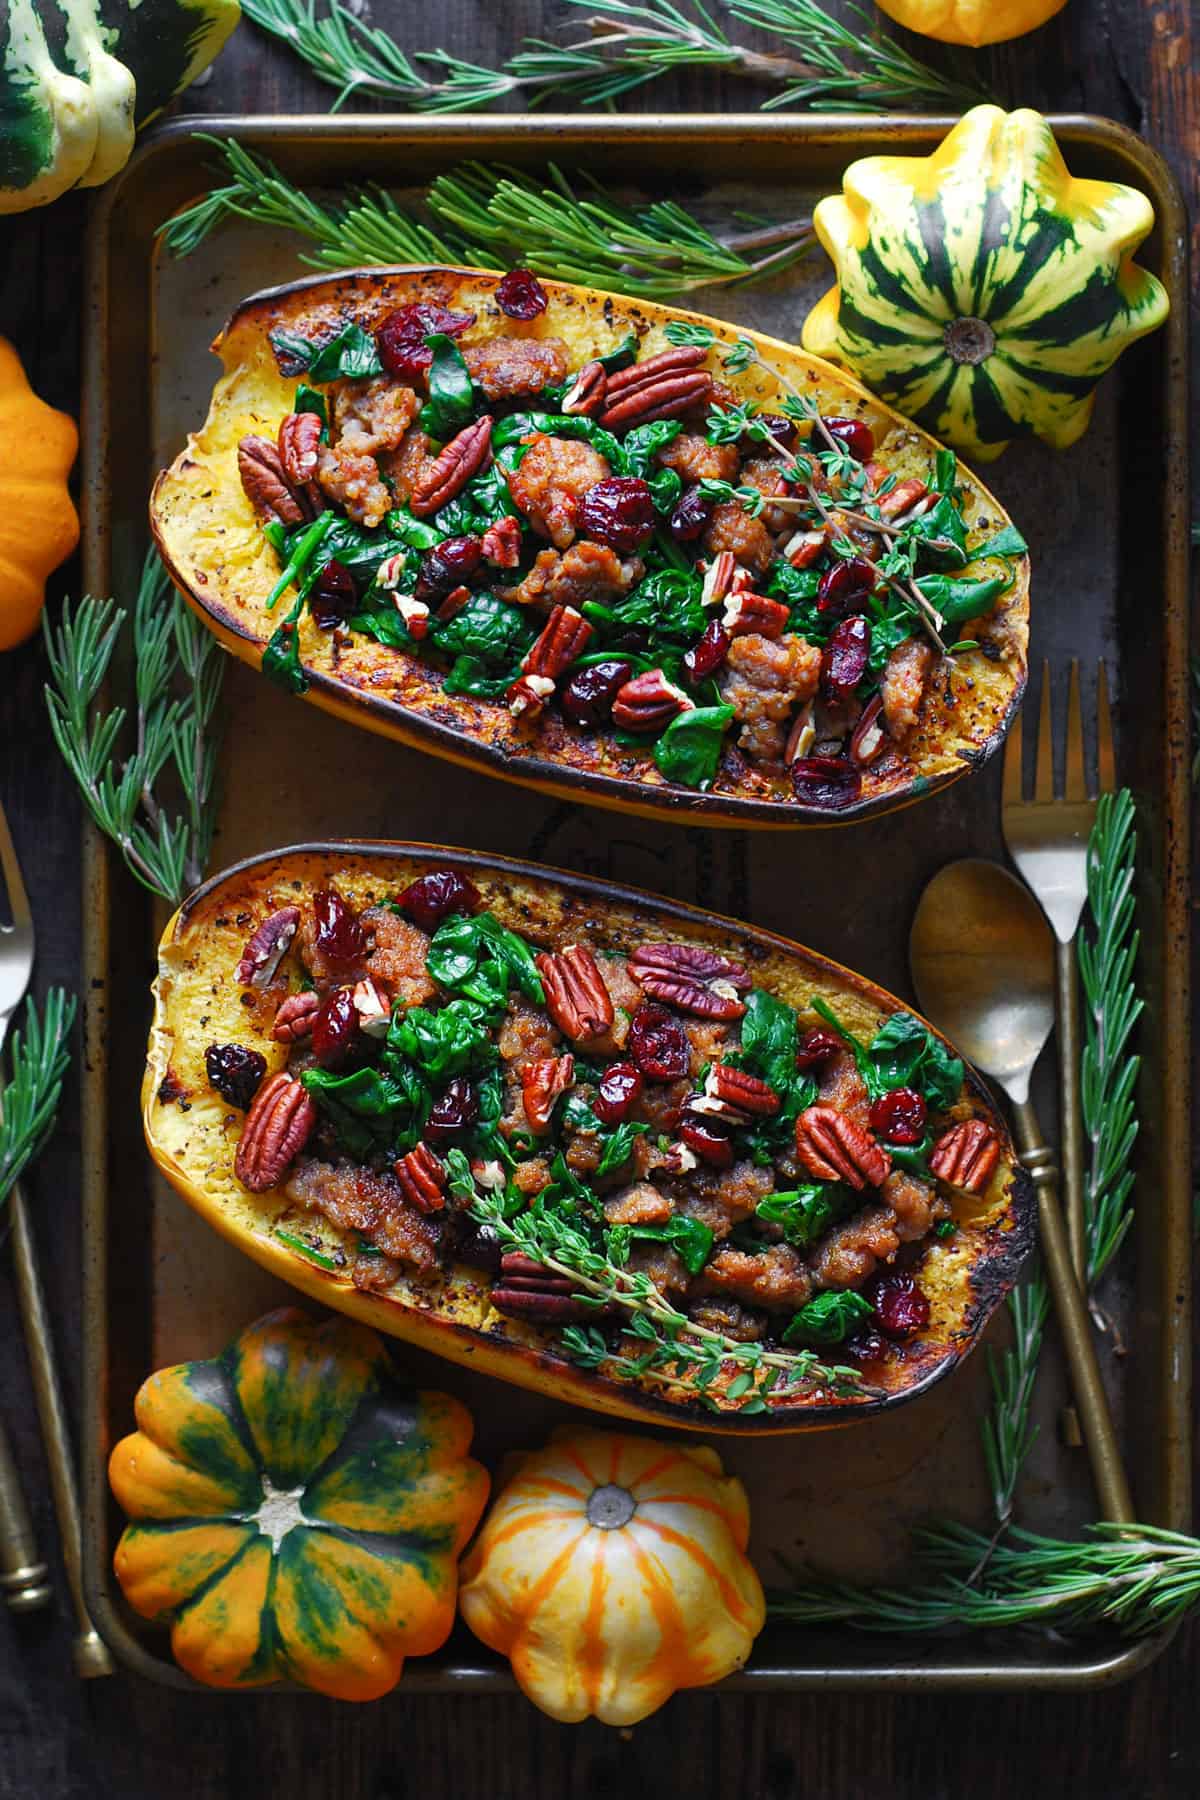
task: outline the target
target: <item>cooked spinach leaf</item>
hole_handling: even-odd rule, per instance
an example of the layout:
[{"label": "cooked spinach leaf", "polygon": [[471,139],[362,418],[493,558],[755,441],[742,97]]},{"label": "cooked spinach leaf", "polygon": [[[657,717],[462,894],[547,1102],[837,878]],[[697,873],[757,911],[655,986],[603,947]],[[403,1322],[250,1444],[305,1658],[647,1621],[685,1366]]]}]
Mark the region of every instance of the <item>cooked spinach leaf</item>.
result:
[{"label": "cooked spinach leaf", "polygon": [[846,1209],[847,1197],[845,1190],[837,1183],[807,1183],[798,1189],[773,1193],[757,1204],[756,1217],[782,1228],[784,1241],[800,1249],[807,1249],[817,1241]]},{"label": "cooked spinach leaf", "polygon": [[428,396],[418,415],[418,425],[428,436],[439,442],[450,439],[471,422],[475,411],[475,392],[465,360],[452,338],[444,333],[433,333],[425,338],[425,345],[434,351],[427,378]]},{"label": "cooked spinach leaf", "polygon": [[281,328],[272,329],[269,336],[282,372],[289,375],[305,372],[313,385],[325,385],[341,378],[360,379],[378,375],[383,372],[374,338],[353,320],[334,336],[323,341],[315,341]]},{"label": "cooked spinach leaf", "polygon": [[1009,524],[987,541],[971,550],[970,557],[971,562],[986,556],[1020,557],[1028,554],[1028,544],[1018,530]]},{"label": "cooked spinach leaf", "polygon": [[534,634],[522,609],[488,592],[473,593],[461,612],[445,622],[433,622],[427,641],[437,650],[449,656],[469,655],[492,672],[509,671],[515,676],[522,656],[532,643]]},{"label": "cooked spinach leaf", "polygon": [[964,1066],[919,1019],[905,1012],[897,1012],[889,1017],[871,1043],[869,1054],[884,1090],[909,1086],[920,1093],[934,1109],[947,1109],[957,1098],[964,1078]]},{"label": "cooked spinach leaf", "polygon": [[426,964],[430,976],[443,988],[472,1000],[490,1013],[505,1006],[510,982],[514,981],[522,993],[536,1005],[544,1005],[544,990],[532,957],[524,941],[506,927],[489,911],[472,916],[458,914],[443,921],[431,941]]},{"label": "cooked spinach leaf", "polygon": [[915,584],[924,596],[941,614],[948,623],[959,623],[987,613],[992,609],[998,596],[1011,585],[1011,578],[972,579],[941,574],[918,576]]},{"label": "cooked spinach leaf", "polygon": [[652,754],[656,765],[666,778],[700,790],[707,787],[715,777],[725,733],[735,711],[730,704],[693,709],[674,718],[656,742]]},{"label": "cooked spinach leaf", "polygon": [[435,1012],[425,1008],[415,1008],[394,1014],[387,1038],[388,1049],[400,1053],[416,1065],[421,1073],[437,1083],[494,1064],[499,1054],[489,1034],[487,1015],[483,1008],[467,999],[456,999]]},{"label": "cooked spinach leaf", "polygon": [[786,1344],[829,1344],[841,1342],[873,1314],[872,1304],[860,1294],[851,1290],[829,1290],[816,1295],[796,1313],[783,1334],[782,1341]]},{"label": "cooked spinach leaf", "polygon": [[415,1069],[397,1059],[386,1058],[383,1066],[362,1068],[344,1076],[324,1069],[305,1070],[299,1079],[322,1113],[331,1121],[339,1147],[358,1160],[365,1160],[373,1151],[386,1150],[401,1154],[414,1147],[423,1129],[432,1103],[429,1089]]},{"label": "cooked spinach leaf", "polygon": [[699,1274],[709,1259],[714,1241],[713,1231],[701,1221],[686,1215],[677,1215],[661,1225],[616,1225],[604,1235],[608,1259],[619,1267],[627,1263],[632,1242],[651,1241],[667,1243],[676,1251],[688,1272],[693,1275]]}]

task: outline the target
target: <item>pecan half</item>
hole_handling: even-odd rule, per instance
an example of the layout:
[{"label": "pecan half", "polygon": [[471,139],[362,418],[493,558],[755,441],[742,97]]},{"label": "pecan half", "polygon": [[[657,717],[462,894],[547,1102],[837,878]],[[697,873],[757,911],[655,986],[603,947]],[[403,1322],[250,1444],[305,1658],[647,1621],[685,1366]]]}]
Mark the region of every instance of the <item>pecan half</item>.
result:
[{"label": "pecan half", "polygon": [[429,470],[413,489],[410,499],[410,510],[418,516],[430,516],[455,497],[489,459],[492,422],[490,415],[485,415],[463,429],[445,445]]},{"label": "pecan half", "polygon": [[506,515],[487,528],[482,539],[482,551],[484,559],[494,566],[504,568],[516,568],[520,563],[522,538],[520,522],[510,515]]},{"label": "pecan half", "polygon": [[611,380],[606,408],[600,416],[600,424],[607,430],[622,429],[659,419],[680,417],[710,398],[713,391],[713,379],[707,372],[698,370],[676,374],[665,373],[634,389],[624,392],[614,401]]},{"label": "pecan half", "polygon": [[592,952],[584,946],[571,945],[556,953],[541,953],[534,959],[544,984],[547,1010],[555,1024],[571,1041],[586,1044],[606,1037],[615,1019],[613,1003]]},{"label": "pecan half", "polygon": [[749,592],[729,594],[721,622],[730,637],[754,634],[776,641],[781,637],[788,622],[789,608],[781,602]]},{"label": "pecan half", "polygon": [[637,676],[619,688],[613,703],[612,714],[613,723],[620,729],[636,732],[657,732],[681,713],[694,709],[694,702],[657,668]]},{"label": "pecan half", "polygon": [[300,920],[300,909],[294,906],[287,906],[271,914],[254,932],[246,943],[235,971],[237,980],[241,985],[265,988],[272,979],[295,936]]},{"label": "pecan half", "polygon": [[237,453],[239,475],[246,495],[257,509],[272,513],[285,525],[294,525],[302,522],[306,516],[303,507],[289,486],[277,447],[266,438],[248,434],[240,440]]},{"label": "pecan half", "polygon": [[608,378],[600,361],[590,361],[582,366],[569,382],[560,400],[560,409],[563,414],[589,416],[598,413],[607,401]]},{"label": "pecan half", "polygon": [[491,1294],[492,1306],[505,1315],[535,1323],[562,1324],[603,1315],[606,1310],[585,1305],[573,1297],[576,1285],[572,1278],[555,1274],[541,1264],[519,1252],[506,1252],[501,1259],[501,1272]]},{"label": "pecan half", "polygon": [[882,713],[882,695],[876,694],[866,706],[855,728],[850,741],[849,754],[852,761],[860,767],[867,767],[878,758],[887,745],[888,735]]},{"label": "pecan half", "polygon": [[316,1124],[317,1114],[315,1105],[297,1078],[280,1070],[260,1087],[250,1107],[235,1158],[235,1172],[239,1181],[252,1192],[264,1192],[277,1184],[307,1141]]},{"label": "pecan half", "polygon": [[281,421],[278,433],[278,451],[285,479],[295,488],[301,488],[316,477],[322,429],[321,418],[314,412],[303,412],[288,415]]},{"label": "pecan half", "polygon": [[652,943],[637,947],[629,961],[628,968],[647,994],[697,1016],[722,1021],[740,1019],[747,1009],[738,998],[738,991],[751,985],[747,970],[716,953],[695,945],[666,943]]},{"label": "pecan half", "polygon": [[536,1059],[526,1065],[522,1076],[523,1102],[526,1119],[531,1129],[540,1135],[549,1129],[554,1107],[560,1096],[574,1083],[574,1057],[568,1054],[562,1057]]},{"label": "pecan half", "polygon": [[868,1186],[879,1187],[891,1171],[891,1159],[868,1131],[846,1115],[829,1106],[818,1105],[807,1108],[796,1120],[795,1135],[797,1157],[808,1172],[819,1179],[841,1180],[858,1192]]},{"label": "pecan half", "polygon": [[780,1098],[766,1082],[746,1071],[719,1062],[710,1068],[705,1083],[705,1094],[744,1113],[765,1117],[777,1114],[781,1106]]},{"label": "pecan half", "polygon": [[523,672],[552,679],[563,673],[582,653],[593,635],[593,626],[574,607],[559,603],[553,608],[541,633],[522,660],[521,667]]},{"label": "pecan half", "polygon": [[271,1034],[275,1042],[292,1043],[304,1041],[311,1038],[315,1017],[320,1008],[321,1002],[315,990],[307,990],[286,996],[276,1013]]},{"label": "pecan half", "polygon": [[554,680],[536,673],[519,676],[507,689],[506,698],[510,713],[515,718],[536,718],[544,711],[546,702],[554,690]]},{"label": "pecan half", "polygon": [[429,1214],[444,1209],[448,1174],[440,1160],[426,1144],[420,1142],[414,1149],[395,1162],[394,1172],[405,1198],[422,1213]]},{"label": "pecan half", "polygon": [[964,1192],[975,1195],[983,1192],[1000,1158],[1000,1142],[995,1132],[981,1119],[969,1119],[951,1126],[937,1141],[929,1158],[929,1168],[939,1179]]},{"label": "pecan half", "polygon": [[664,377],[695,370],[705,362],[707,351],[700,346],[674,346],[612,373],[607,379],[608,395],[613,400],[642,388]]}]

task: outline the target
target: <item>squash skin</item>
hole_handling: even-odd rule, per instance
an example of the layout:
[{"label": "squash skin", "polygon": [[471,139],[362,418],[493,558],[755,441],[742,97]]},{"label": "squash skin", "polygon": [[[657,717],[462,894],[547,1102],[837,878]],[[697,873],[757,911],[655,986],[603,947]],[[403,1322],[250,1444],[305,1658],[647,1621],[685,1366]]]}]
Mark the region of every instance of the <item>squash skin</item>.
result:
[{"label": "squash skin", "polygon": [[346,1320],[314,1322],[297,1309],[283,1307],[246,1328],[219,1358],[164,1369],[146,1380],[135,1401],[138,1430],[116,1445],[108,1467],[114,1495],[132,1520],[115,1552],[114,1567],[128,1602],[142,1615],[171,1624],[173,1654],[188,1673],[209,1686],[248,1688],[287,1678],[336,1698],[369,1701],[389,1691],[400,1678],[405,1656],[429,1654],[443,1643],[454,1621],[457,1557],[472,1534],[486,1501],[490,1478],[467,1454],[473,1427],[467,1410],[447,1395],[400,1388],[378,1336]]},{"label": "squash skin", "polygon": [[[708,793],[666,783],[652,763],[620,748],[611,736],[580,733],[553,712],[537,730],[516,724],[501,705],[442,691],[441,676],[418,657],[359,638],[338,651],[308,616],[300,624],[300,661],[311,684],[306,698],[330,712],[399,741],[554,796],[690,824],[785,827],[850,824],[939,790],[984,760],[999,746],[1024,689],[1028,638],[1029,565],[1022,557],[994,616],[1002,624],[1006,655],[996,663],[977,650],[956,658],[948,686],[932,683],[911,748],[912,774],[865,769],[859,801],[837,812],[797,805],[786,779],[751,770],[737,778],[721,770]],[[272,432],[290,407],[297,381],[279,374],[267,335],[275,327],[312,332],[355,317],[368,326],[398,306],[422,299],[479,315],[464,344],[511,327],[490,300],[498,277],[475,270],[431,267],[363,270],[306,279],[253,297],[242,304],[213,345],[227,371],[215,390],[207,422],[155,484],[150,505],[151,527],[168,571],[188,601],[225,647],[256,669],[278,616],[263,605],[280,572],[236,472],[236,442],[248,432]],[[574,366],[617,345],[632,330],[639,332],[643,358],[669,346],[662,329],[674,319],[709,325],[724,348],[746,335],[796,382],[807,384],[826,412],[861,416],[873,429],[879,451],[901,474],[927,471],[937,446],[842,372],[776,340],[698,314],[544,279],[549,308],[520,335],[564,337]],[[980,542],[1008,521],[1002,507],[967,470],[959,470],[969,494],[965,513]],[[739,396],[778,409],[779,385],[752,369],[727,381]],[[976,572],[1004,573],[995,558]]]},{"label": "squash skin", "polygon": [[78,450],[78,433],[74,420],[44,403],[33,393],[15,349],[0,337],[0,653],[23,642],[35,631],[44,604],[46,579],[75,549],[79,536],[79,519],[67,489],[67,478]]},{"label": "squash skin", "polygon": [[[1126,347],[1164,322],[1170,301],[1160,282],[1131,258],[1155,222],[1147,197],[1123,184],[1072,178],[1045,118],[1028,108],[1009,113],[985,104],[968,111],[929,157],[873,156],[849,165],[841,193],[819,201],[813,222],[839,278],[806,317],[801,338],[806,348],[846,367],[880,395],[974,458],[992,461],[1019,435],[1036,435],[1060,451],[1077,442],[1091,422],[1096,385]],[[976,363],[954,361],[943,343],[944,330],[963,317],[982,321],[994,334],[994,349]],[[924,247],[931,238],[945,247],[942,265]]]},{"label": "squash skin", "polygon": [[[968,1353],[1012,1283],[1033,1240],[1033,1186],[1018,1162],[1006,1126],[970,1069],[959,1107],[986,1119],[999,1136],[1003,1152],[992,1183],[950,1242],[931,1245],[921,1278],[933,1306],[930,1326],[910,1345],[904,1363],[890,1362],[872,1396],[793,1399],[762,1414],[741,1414],[731,1402],[713,1414],[679,1389],[631,1382],[578,1368],[554,1348],[553,1334],[494,1313],[487,1276],[457,1264],[437,1284],[421,1286],[401,1276],[391,1289],[368,1294],[355,1288],[347,1272],[318,1268],[273,1235],[275,1225],[312,1236],[318,1216],[297,1211],[280,1189],[253,1196],[232,1173],[241,1120],[207,1085],[205,1045],[233,1039],[263,1053],[270,1072],[286,1062],[286,1048],[271,1041],[272,1006],[259,1015],[243,1005],[234,970],[247,935],[247,922],[318,888],[335,886],[358,908],[397,890],[432,867],[462,869],[500,919],[541,942],[569,942],[585,919],[589,942],[626,952],[657,927],[674,938],[699,942],[748,966],[757,982],[798,1005],[818,991],[834,1004],[850,1029],[867,1036],[901,1003],[867,980],[778,936],[632,889],[506,859],[423,845],[342,843],[298,847],[250,859],[203,885],[168,924],[160,944],[154,1015],[142,1093],[145,1140],[160,1171],[210,1224],[264,1267],[323,1303],[456,1362],[569,1402],[623,1418],[750,1435],[811,1430],[852,1422],[897,1405],[945,1375]],[[325,1254],[354,1250],[353,1239],[320,1222]]]},{"label": "squash skin", "polygon": [[[559,1428],[544,1450],[508,1458],[499,1492],[463,1566],[459,1610],[476,1637],[508,1658],[525,1697],[559,1722],[576,1723],[591,1715],[616,1728],[634,1725],[661,1707],[676,1691],[714,1684],[744,1664],[765,1619],[764,1590],[746,1554],[751,1520],[745,1490],[736,1478],[727,1478],[713,1449],[569,1426]],[[587,1502],[604,1487],[618,1487],[636,1506],[629,1522],[609,1528],[589,1523]]]}]

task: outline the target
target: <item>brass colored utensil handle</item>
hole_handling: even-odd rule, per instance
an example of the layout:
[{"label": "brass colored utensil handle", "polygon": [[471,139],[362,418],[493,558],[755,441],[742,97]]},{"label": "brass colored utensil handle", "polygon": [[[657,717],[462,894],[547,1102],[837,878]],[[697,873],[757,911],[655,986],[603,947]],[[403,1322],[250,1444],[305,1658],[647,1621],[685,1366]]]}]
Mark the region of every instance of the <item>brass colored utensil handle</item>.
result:
[{"label": "brass colored utensil handle", "polygon": [[38,1559],[32,1523],[18,1472],[6,1431],[0,1425],[0,1587],[7,1605],[14,1612],[32,1611],[45,1605],[52,1598],[45,1563]]},{"label": "brass colored utensil handle", "polygon": [[24,1196],[19,1182],[7,1198],[17,1290],[62,1545],[63,1557],[79,1627],[73,1648],[76,1671],[84,1679],[113,1673],[111,1656],[89,1617],[83,1593],[80,1513],[65,1409],[54,1359],[50,1322],[36,1262],[36,1251]]},{"label": "brass colored utensil handle", "polygon": [[1016,1133],[1022,1160],[1037,1184],[1042,1250],[1071,1376],[1071,1381],[1091,1462],[1102,1518],[1118,1523],[1133,1521],[1135,1514],[1106,1393],[1100,1373],[1090,1321],[1081,1289],[1074,1275],[1067,1235],[1057,1197],[1057,1171],[1031,1102],[1026,1101],[1015,1106]]},{"label": "brass colored utensil handle", "polygon": [[1087,1273],[1084,1144],[1080,1081],[1080,984],[1074,940],[1064,944],[1056,939],[1056,994],[1060,1093],[1063,1193],[1072,1266],[1081,1287],[1086,1287]]}]

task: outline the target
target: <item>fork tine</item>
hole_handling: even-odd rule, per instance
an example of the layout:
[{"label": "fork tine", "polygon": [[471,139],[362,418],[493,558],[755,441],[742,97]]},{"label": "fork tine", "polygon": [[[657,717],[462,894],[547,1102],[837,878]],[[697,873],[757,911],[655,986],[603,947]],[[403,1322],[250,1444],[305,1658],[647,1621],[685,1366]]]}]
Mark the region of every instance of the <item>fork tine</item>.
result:
[{"label": "fork tine", "polygon": [[32,916],[15,849],[2,804],[0,804],[0,865],[7,885],[9,904],[15,926],[27,927],[32,924]]},{"label": "fork tine", "polygon": [[1052,687],[1049,660],[1044,660],[1043,665],[1040,711],[1036,752],[1035,781],[1033,801],[1040,804],[1049,803],[1054,799],[1053,787]]},{"label": "fork tine", "polygon": [[1023,769],[1022,707],[1017,710],[1006,740],[1003,771],[1002,808],[1017,807],[1022,803],[1024,790]]},{"label": "fork tine", "polygon": [[1063,798],[1068,802],[1084,802],[1088,797],[1085,770],[1084,738],[1080,696],[1079,663],[1076,657],[1070,661],[1065,767],[1065,782]]},{"label": "fork tine", "polygon": [[1099,789],[1101,793],[1112,792],[1116,787],[1114,742],[1106,664],[1101,659],[1098,665],[1097,710],[1098,761]]}]

